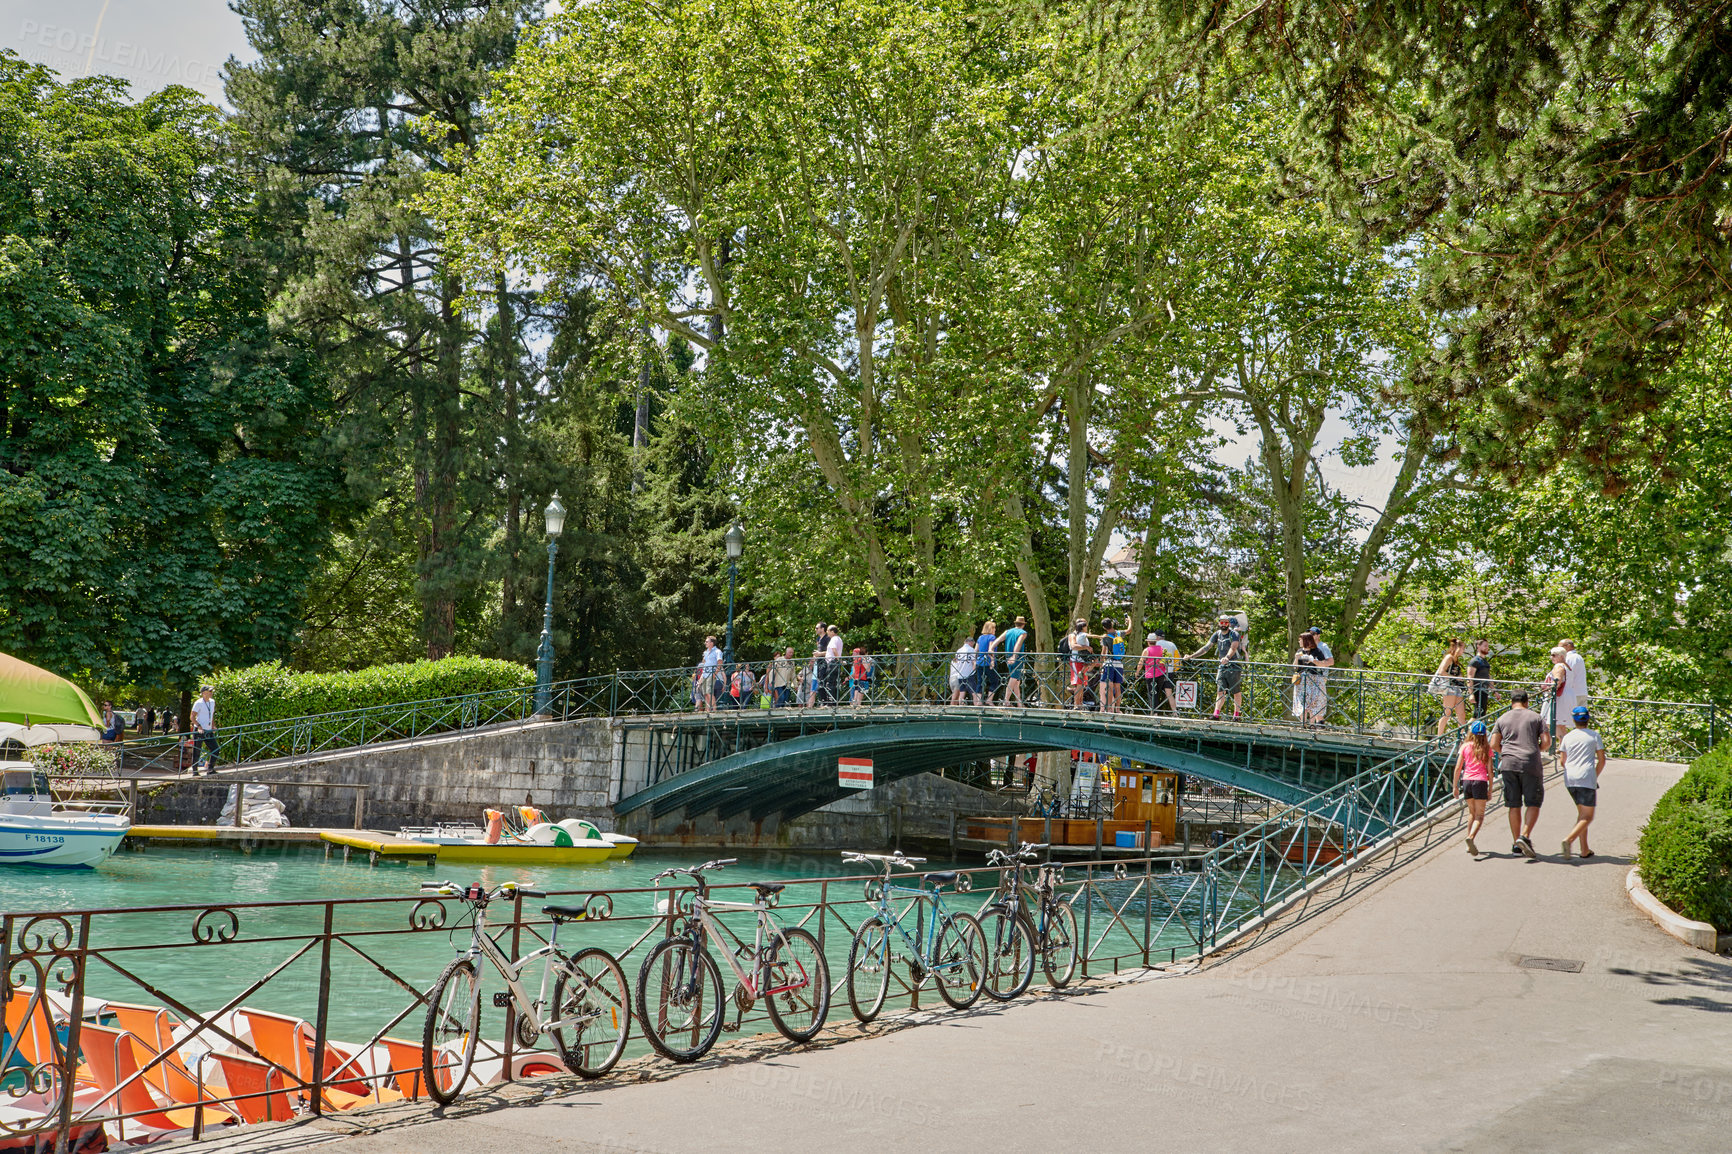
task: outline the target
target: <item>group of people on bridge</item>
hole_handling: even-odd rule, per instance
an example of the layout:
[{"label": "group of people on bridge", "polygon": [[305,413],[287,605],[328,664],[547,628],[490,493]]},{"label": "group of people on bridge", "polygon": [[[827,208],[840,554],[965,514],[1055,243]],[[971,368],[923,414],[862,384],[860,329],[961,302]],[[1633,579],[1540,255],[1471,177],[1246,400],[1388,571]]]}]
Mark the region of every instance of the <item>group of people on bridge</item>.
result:
[{"label": "group of people on bridge", "polygon": [[[1592,726],[1585,659],[1568,638],[1550,650],[1551,666],[1540,686],[1541,711],[1531,710],[1525,688],[1510,693],[1511,708],[1488,726],[1493,690],[1490,641],[1477,638],[1470,659],[1463,639],[1451,638],[1427,688],[1443,704],[1436,731],[1442,736],[1451,724],[1468,730],[1454,761],[1455,790],[1470,810],[1467,850],[1476,857],[1494,768],[1500,778],[1512,834],[1512,852],[1531,859],[1537,856],[1530,838],[1544,798],[1543,754],[1551,750],[1578,811],[1578,822],[1562,844],[1563,856],[1594,856],[1587,839],[1606,758],[1604,743]],[[1068,679],[1065,708],[1117,713],[1129,704],[1150,712],[1179,712],[1176,675],[1185,661],[1211,657],[1215,665],[1214,719],[1241,715],[1247,654],[1246,634],[1235,616],[1224,612],[1198,650],[1184,656],[1160,629],[1147,633],[1141,654],[1130,654],[1127,633],[1109,616],[1097,633],[1080,617],[1058,643],[1055,672]],[[692,677],[695,709],[866,705],[880,674],[880,660],[857,646],[848,651],[839,626],[819,623],[809,656],[801,662],[790,644],[756,671],[749,663],[728,661],[713,635],[705,638],[703,655]],[[1035,653],[1025,617],[1019,616],[1003,633],[992,619],[960,643],[949,659],[949,702],[954,705],[999,706],[1027,705]],[[1326,685],[1336,658],[1315,625],[1302,632],[1291,662],[1293,712],[1305,726],[1321,725],[1330,705]],[[1474,702],[1471,723],[1465,703]]]},{"label": "group of people on bridge", "polygon": [[[1231,702],[1232,716],[1240,717],[1248,652],[1245,633],[1234,616],[1222,614],[1217,628],[1195,652],[1184,656],[1160,629],[1147,633],[1141,653],[1130,653],[1130,637],[1114,618],[1104,618],[1100,631],[1092,631],[1086,618],[1078,618],[1057,643],[1056,669],[1067,681],[1059,695],[1067,708],[1119,712],[1131,706],[1151,712],[1179,712],[1177,673],[1185,661],[1209,656],[1215,661],[1216,698],[1212,715],[1218,720]],[[787,646],[760,666],[730,660],[713,635],[705,637],[703,654],[692,675],[692,705],[700,711],[736,708],[866,704],[883,673],[883,660],[856,646],[850,652],[836,624],[814,626],[814,643],[806,659],[797,659],[795,646]],[[963,640],[949,659],[949,703],[1007,707],[1030,704],[1029,686],[1035,675],[1033,638],[1025,618],[1020,616],[1001,633],[997,621],[989,620]],[[1294,678],[1305,724],[1320,724],[1328,706],[1324,684],[1335,658],[1316,626],[1303,633],[1294,661]]]}]

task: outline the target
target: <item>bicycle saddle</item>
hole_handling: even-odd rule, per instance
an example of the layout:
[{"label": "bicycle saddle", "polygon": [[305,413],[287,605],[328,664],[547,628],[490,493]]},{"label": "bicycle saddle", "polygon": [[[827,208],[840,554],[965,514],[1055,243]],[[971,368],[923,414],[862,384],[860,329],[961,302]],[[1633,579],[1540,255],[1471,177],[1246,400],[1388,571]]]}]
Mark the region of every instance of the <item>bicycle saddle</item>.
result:
[{"label": "bicycle saddle", "polygon": [[958,877],[958,871],[946,871],[930,872],[923,875],[923,881],[936,885],[945,885],[955,883]]},{"label": "bicycle saddle", "polygon": [[587,906],[581,905],[547,905],[542,907],[542,913],[556,921],[577,919],[581,920],[587,918]]},{"label": "bicycle saddle", "polygon": [[747,883],[752,888],[759,892],[760,896],[771,896],[786,889],[786,883],[760,882]]}]

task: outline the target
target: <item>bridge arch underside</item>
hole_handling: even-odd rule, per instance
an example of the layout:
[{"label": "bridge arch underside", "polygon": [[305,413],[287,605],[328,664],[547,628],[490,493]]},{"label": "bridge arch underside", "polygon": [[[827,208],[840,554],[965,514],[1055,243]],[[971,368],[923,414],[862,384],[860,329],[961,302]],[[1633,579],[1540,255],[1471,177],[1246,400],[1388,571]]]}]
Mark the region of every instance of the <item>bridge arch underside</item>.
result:
[{"label": "bridge arch underside", "polygon": [[1299,806],[1307,805],[1318,792],[1388,757],[1391,750],[1340,739],[1324,742],[1315,733],[1226,735],[1222,734],[1115,732],[1017,720],[966,719],[863,724],[752,744],[749,734],[737,738],[740,748],[621,798],[614,807],[618,815],[642,811],[656,826],[712,814],[721,822],[744,815],[755,821],[789,819],[858,792],[837,785],[837,758],[864,757],[873,759],[875,784],[988,758],[1050,750],[1080,750],[1209,780]]}]

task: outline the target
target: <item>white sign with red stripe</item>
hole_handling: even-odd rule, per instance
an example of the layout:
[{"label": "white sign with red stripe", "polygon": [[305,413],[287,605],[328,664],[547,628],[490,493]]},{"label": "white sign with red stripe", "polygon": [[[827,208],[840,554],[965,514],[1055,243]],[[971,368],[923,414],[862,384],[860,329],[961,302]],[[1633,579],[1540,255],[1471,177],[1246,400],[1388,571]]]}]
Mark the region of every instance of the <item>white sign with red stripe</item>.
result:
[{"label": "white sign with red stripe", "polygon": [[872,789],[874,782],[873,762],[871,759],[842,757],[838,759],[838,783],[841,788]]}]

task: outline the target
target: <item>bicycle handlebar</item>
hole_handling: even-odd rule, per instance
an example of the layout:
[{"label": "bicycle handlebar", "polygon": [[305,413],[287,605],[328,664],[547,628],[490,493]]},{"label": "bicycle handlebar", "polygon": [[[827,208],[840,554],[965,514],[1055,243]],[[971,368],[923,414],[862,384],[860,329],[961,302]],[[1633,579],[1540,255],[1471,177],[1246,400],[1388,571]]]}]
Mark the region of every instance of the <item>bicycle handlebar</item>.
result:
[{"label": "bicycle handlebar", "polygon": [[845,862],[858,862],[872,864],[882,868],[887,879],[893,868],[899,866],[910,869],[927,861],[925,857],[909,857],[898,851],[892,854],[871,854],[852,851],[844,851],[842,857]]},{"label": "bicycle handlebar", "polygon": [[693,866],[685,867],[671,867],[655,875],[650,879],[652,883],[677,874],[685,874],[697,879],[703,871],[720,869],[732,864],[737,864],[738,859],[716,859]]},{"label": "bicycle handlebar", "polygon": [[491,891],[482,889],[478,884],[466,887],[447,880],[439,882],[425,882],[420,884],[420,892],[432,892],[444,897],[460,897],[467,901],[490,901],[513,896],[544,898],[548,896],[547,892],[528,888],[513,882],[506,882]]}]

